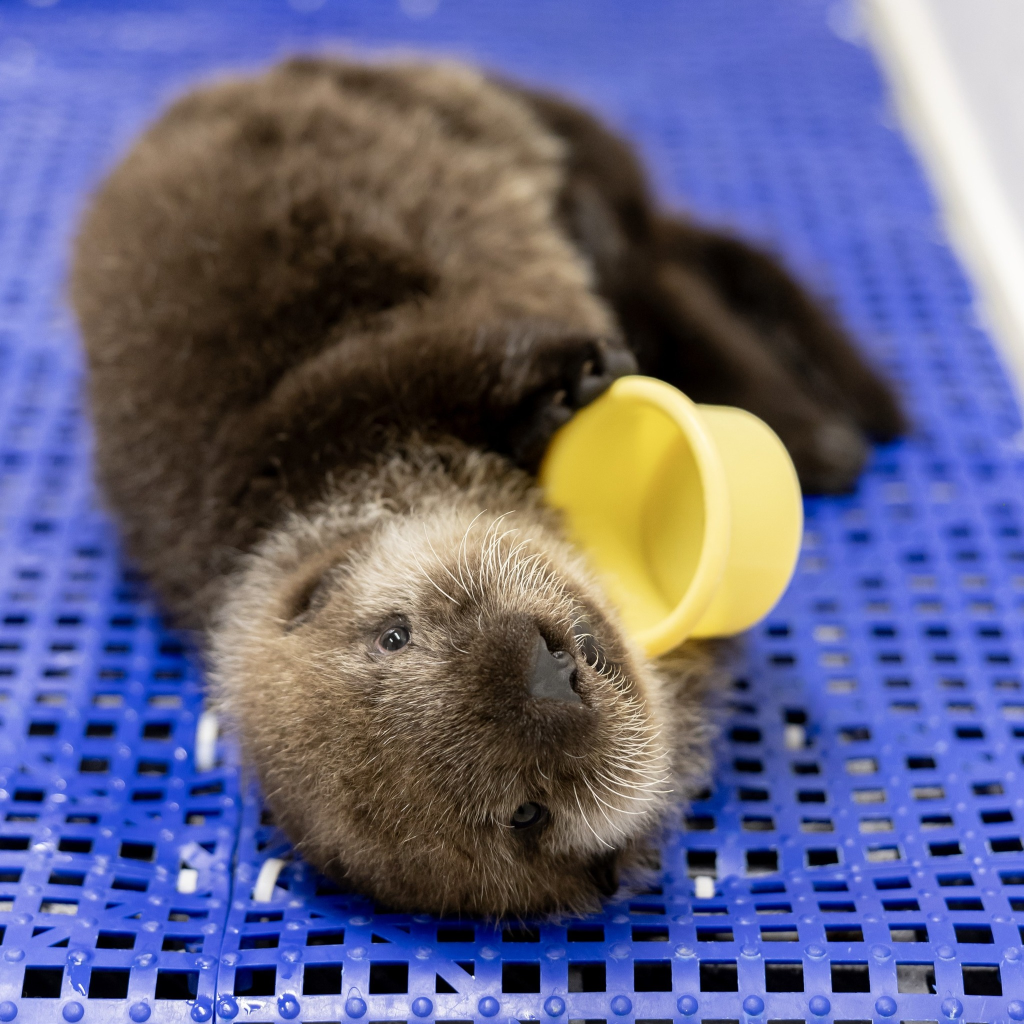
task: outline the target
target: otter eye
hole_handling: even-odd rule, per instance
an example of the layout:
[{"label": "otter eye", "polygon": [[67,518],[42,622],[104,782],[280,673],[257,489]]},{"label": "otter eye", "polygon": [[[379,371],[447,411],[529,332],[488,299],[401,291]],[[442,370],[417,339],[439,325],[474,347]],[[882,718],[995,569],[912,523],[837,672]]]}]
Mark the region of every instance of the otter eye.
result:
[{"label": "otter eye", "polygon": [[408,628],[404,626],[394,626],[383,632],[377,640],[377,648],[385,653],[393,653],[403,648],[409,643],[411,634]]},{"label": "otter eye", "polygon": [[525,829],[533,827],[545,821],[549,813],[547,808],[535,802],[526,802],[518,807],[513,814],[511,821],[512,828]]}]

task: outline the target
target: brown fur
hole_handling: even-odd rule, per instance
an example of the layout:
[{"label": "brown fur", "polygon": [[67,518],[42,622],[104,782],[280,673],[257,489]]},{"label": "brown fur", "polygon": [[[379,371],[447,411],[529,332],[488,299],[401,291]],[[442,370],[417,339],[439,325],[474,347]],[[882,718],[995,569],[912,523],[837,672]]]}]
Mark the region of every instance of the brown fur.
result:
[{"label": "brown fur", "polygon": [[[617,376],[640,366],[703,399],[747,406],[776,426],[811,484],[847,486],[863,461],[862,431],[889,436],[902,424],[896,404],[835,325],[769,256],[655,211],[632,153],[586,114],[558,100],[489,81],[460,65],[380,65],[296,59],[258,78],[227,81],[179,100],[140,140],[98,191],[78,238],[71,289],[88,353],[99,479],[123,527],[127,546],[181,623],[209,626],[214,685],[279,820],[312,862],[397,907],[496,914],[587,908],[621,868],[642,866],[647,836],[706,769],[711,661],[693,646],[662,666],[648,662],[628,642],[614,613],[521,469],[534,467],[553,430]],[[577,703],[531,696],[527,684],[539,632],[548,651],[575,662]],[[550,818],[535,830],[511,828],[512,812],[530,800],[548,807]],[[389,654],[376,641],[397,622],[412,631],[409,645]]]}]

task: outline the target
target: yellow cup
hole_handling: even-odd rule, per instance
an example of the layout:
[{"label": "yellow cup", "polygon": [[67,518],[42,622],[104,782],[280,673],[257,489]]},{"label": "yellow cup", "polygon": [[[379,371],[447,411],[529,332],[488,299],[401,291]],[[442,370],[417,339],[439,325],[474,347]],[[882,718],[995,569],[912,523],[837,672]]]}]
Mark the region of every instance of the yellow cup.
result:
[{"label": "yellow cup", "polygon": [[563,511],[571,537],[587,552],[632,635],[651,657],[670,651],[688,637],[722,637],[742,632],[766,616],[779,600],[793,573],[801,542],[803,519],[801,493],[794,466],[781,441],[762,420],[738,408],[695,404],[675,388],[657,379],[629,375],[616,381],[606,393],[574,416],[553,438],[541,467],[540,480],[548,502]]}]

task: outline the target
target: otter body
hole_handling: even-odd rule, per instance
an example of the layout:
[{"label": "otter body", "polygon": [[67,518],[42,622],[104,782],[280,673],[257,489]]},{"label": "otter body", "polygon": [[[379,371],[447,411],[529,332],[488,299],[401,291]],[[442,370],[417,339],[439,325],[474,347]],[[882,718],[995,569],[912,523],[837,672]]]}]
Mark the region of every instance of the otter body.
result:
[{"label": "otter body", "polygon": [[488,915],[586,909],[616,888],[618,870],[643,867],[649,836],[706,771],[713,662],[695,646],[654,664],[632,646],[590,572],[540,501],[531,475],[553,431],[621,374],[638,370],[670,381],[698,400],[743,405],[767,419],[789,446],[806,485],[830,490],[850,484],[865,457],[864,435],[891,436],[902,426],[896,402],[831,320],[768,255],[655,210],[629,148],[576,107],[448,64],[377,65],[305,59],[186,95],[149,129],[97,192],[77,241],[71,292],[86,344],[100,483],[122,526],[127,548],[180,624],[207,629],[212,685],[278,820],[312,864],[398,908]]}]

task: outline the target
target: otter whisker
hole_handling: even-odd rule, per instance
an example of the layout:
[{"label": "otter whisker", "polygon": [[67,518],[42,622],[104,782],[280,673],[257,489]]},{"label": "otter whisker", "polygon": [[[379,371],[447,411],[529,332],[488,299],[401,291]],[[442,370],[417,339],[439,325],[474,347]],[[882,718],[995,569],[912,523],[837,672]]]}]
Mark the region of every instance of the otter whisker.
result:
[{"label": "otter whisker", "polygon": [[607,807],[615,811],[616,809],[607,804],[599,798],[587,779],[584,777],[583,781],[587,788],[598,805],[597,810],[605,819],[612,828],[621,835],[627,835],[626,831],[622,826],[611,819],[604,808]]},{"label": "otter whisker", "polygon": [[472,594],[467,590],[463,582],[450,571],[438,554],[427,532],[426,524],[424,522],[423,527],[424,536],[425,540],[440,568],[457,586],[461,587],[468,597],[472,598]]},{"label": "otter whisker", "polygon": [[475,586],[471,569],[466,558],[466,546],[468,542],[469,533],[478,520],[485,514],[487,510],[483,509],[473,518],[467,527],[458,549],[457,565],[459,572],[459,578],[462,583],[463,589],[468,597],[472,598],[474,594],[467,585],[463,577],[463,567],[465,564],[465,569],[466,573],[469,577],[471,583]]},{"label": "otter whisker", "polygon": [[594,829],[590,823],[584,810],[577,790],[575,784],[573,784],[573,794],[580,811],[580,814],[583,822],[598,841],[598,842],[609,849],[614,849],[613,845],[606,842]]},{"label": "otter whisker", "polygon": [[416,559],[416,564],[422,575],[429,583],[452,603],[457,605],[458,601],[439,586],[420,563]]}]

